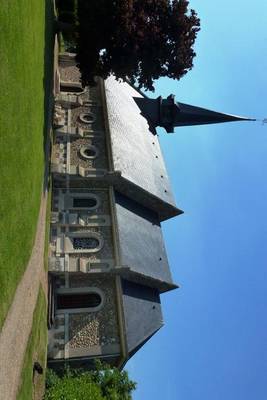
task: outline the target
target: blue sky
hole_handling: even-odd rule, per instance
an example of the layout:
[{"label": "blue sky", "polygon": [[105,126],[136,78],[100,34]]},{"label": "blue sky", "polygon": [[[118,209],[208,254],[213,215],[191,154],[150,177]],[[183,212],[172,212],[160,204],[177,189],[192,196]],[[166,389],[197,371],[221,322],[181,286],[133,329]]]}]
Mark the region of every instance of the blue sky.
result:
[{"label": "blue sky", "polygon": [[[162,147],[178,207],[184,210],[185,214],[163,224],[164,235],[170,264],[175,282],[180,284],[181,288],[161,296],[165,325],[132,359],[127,365],[131,378],[137,381],[138,387],[134,395],[134,400],[146,399],[213,400],[267,400],[267,220],[266,216],[267,198],[267,126],[257,122],[240,122],[197,127],[176,128],[175,134],[167,135],[163,130],[159,130]],[[219,111],[262,119],[267,116],[267,0],[206,1],[191,1],[190,6],[198,11],[202,27],[197,40],[195,66],[180,82],[164,79],[158,81],[153,97],[174,93],[178,101],[201,106]]]}]

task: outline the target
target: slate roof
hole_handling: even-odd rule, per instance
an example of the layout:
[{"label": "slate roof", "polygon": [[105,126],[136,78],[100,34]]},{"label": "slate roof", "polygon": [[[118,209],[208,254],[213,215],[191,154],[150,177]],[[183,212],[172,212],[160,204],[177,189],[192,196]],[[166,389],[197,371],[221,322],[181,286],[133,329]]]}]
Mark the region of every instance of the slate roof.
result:
[{"label": "slate roof", "polygon": [[[141,93],[125,82],[119,82],[113,77],[109,77],[104,83],[111,140],[112,156],[115,171],[121,171],[121,179],[127,182],[128,190],[125,187],[125,183],[122,184],[121,191],[132,198],[136,192],[143,204],[159,210],[161,220],[180,214],[182,212],[176,207],[164,161],[161,151],[159,141],[154,128],[149,125],[147,120],[142,114],[135,100],[138,97],[142,97]],[[140,196],[140,191],[146,192],[146,195]],[[155,199],[158,199],[158,204],[154,207]]]},{"label": "slate roof", "polygon": [[123,303],[125,319],[126,338],[129,355],[130,357],[149,339],[163,326],[162,314],[159,294],[157,290],[149,287],[130,282],[126,280],[122,280]]},{"label": "slate roof", "polygon": [[143,98],[142,92],[136,90],[126,82],[118,82],[112,76],[104,82],[114,172],[116,177],[112,184],[115,189],[115,215],[117,223],[117,243],[119,250],[122,284],[122,301],[125,325],[125,335],[128,354],[127,360],[163,326],[162,314],[159,294],[177,287],[172,280],[161,230],[161,221],[181,213],[176,207],[157,135],[155,129],[144,116],[137,104],[136,98]]},{"label": "slate roof", "polygon": [[121,265],[130,269],[130,274],[126,275],[135,279],[134,274],[139,275],[139,281],[143,279],[146,284],[148,283],[152,286],[157,287],[160,292],[173,289],[177,287],[173,282],[170,271],[160,225],[157,214],[148,209],[129,198],[117,192],[115,194],[115,202],[118,231],[118,241]]}]

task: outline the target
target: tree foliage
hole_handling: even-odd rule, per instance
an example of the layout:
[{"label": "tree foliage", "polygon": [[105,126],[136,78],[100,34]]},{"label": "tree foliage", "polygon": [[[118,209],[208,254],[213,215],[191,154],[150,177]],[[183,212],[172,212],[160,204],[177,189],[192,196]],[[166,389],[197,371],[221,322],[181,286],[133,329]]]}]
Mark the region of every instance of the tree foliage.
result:
[{"label": "tree foliage", "polygon": [[187,73],[193,66],[193,59],[195,55],[193,47],[197,34],[200,28],[200,22],[195,11],[190,9],[188,0],[78,0],[77,17],[77,58],[82,76],[83,84],[91,84],[95,75],[106,77],[113,73],[117,78],[128,79],[149,90],[154,90],[153,81],[160,77],[165,76],[175,79],[179,79]]},{"label": "tree foliage", "polygon": [[132,400],[131,394],[137,385],[132,381],[130,380],[126,371],[120,371],[116,368],[110,367],[97,361],[95,370],[90,371],[80,370],[73,370],[66,368],[62,376],[58,376],[54,371],[48,370],[46,387],[45,400]]},{"label": "tree foliage", "polygon": [[[79,376],[75,376],[65,375],[61,378],[55,376],[53,379],[53,385],[48,387],[45,394],[45,400],[103,400],[103,397],[101,393],[101,389],[93,382],[91,377],[88,373],[84,373]],[[50,379],[53,372],[49,371]]]}]

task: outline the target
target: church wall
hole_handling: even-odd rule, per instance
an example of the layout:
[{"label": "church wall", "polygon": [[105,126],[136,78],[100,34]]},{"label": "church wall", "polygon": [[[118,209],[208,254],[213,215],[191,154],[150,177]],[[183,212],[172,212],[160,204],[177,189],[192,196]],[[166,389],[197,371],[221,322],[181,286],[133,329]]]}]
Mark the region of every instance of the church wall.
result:
[{"label": "church wall", "polygon": [[[87,129],[89,125],[92,130],[103,130],[104,126],[102,118],[102,111],[100,106],[84,105],[88,103],[84,99],[84,102],[82,106],[75,108],[71,110],[71,117],[70,122],[72,126],[76,126],[83,129]],[[93,120],[89,123],[87,123],[80,119],[80,115],[86,113],[89,112]]]},{"label": "church wall", "polygon": [[81,312],[78,310],[74,312],[70,310],[58,310],[55,323],[49,334],[49,345],[48,358],[53,359],[68,359],[74,357],[103,356],[120,353],[120,343],[116,299],[115,282],[113,278],[107,276],[105,277],[85,276],[80,274],[69,276],[69,289],[64,288],[64,279],[61,280],[58,295],[66,292],[74,294],[76,290],[83,291],[96,291],[101,295],[102,303],[98,310],[91,312]]},{"label": "church wall", "polygon": [[[108,189],[104,188],[100,189],[74,189],[70,188],[68,189],[54,189],[52,204],[52,221],[50,253],[50,271],[66,271],[73,272],[81,270],[87,272],[92,269],[106,270],[114,266],[114,255],[111,216],[110,209],[110,201]],[[73,237],[78,237],[80,232],[82,236],[94,236],[101,241],[98,251],[84,250],[80,252],[74,249],[72,245]],[[92,197],[97,200],[97,207],[91,210],[87,208],[74,208],[73,205],[74,200],[81,200]]]},{"label": "church wall", "polygon": [[72,65],[63,65],[61,62],[60,69],[60,75],[61,81],[68,82],[79,82],[80,78],[80,74],[75,65],[75,63],[72,63]]},{"label": "church wall", "polygon": [[[53,361],[59,360],[86,359],[97,356],[115,359],[121,352],[117,304],[117,293],[115,289],[115,276],[111,273],[115,266],[115,256],[111,202],[109,187],[105,181],[93,181],[99,176],[103,176],[109,168],[101,95],[98,85],[92,88],[80,89],[76,66],[67,58],[60,67],[62,92],[56,97],[54,124],[55,134],[52,155],[53,188],[50,245],[49,270],[54,282],[54,294],[55,320],[49,332],[49,341],[48,358]],[[90,302],[98,300],[95,305],[89,306]],[[85,302],[89,302],[88,307],[84,308]]]},{"label": "church wall", "polygon": [[[91,138],[71,138],[70,145],[71,149],[70,150],[70,164],[77,167],[80,166],[86,169],[108,169],[108,165],[105,150],[105,142],[104,138],[100,136],[100,137],[95,136]],[[81,153],[82,153],[83,149],[88,147],[91,148],[96,154],[94,158],[88,159],[84,158]]]},{"label": "church wall", "polygon": [[70,288],[94,286],[102,289],[104,297],[104,304],[100,311],[94,313],[80,314],[74,314],[70,315],[70,348],[74,349],[84,347],[103,346],[119,344],[119,335],[117,317],[115,310],[116,310],[116,295],[114,279],[106,277],[107,278],[92,278],[86,275],[86,277],[79,275],[71,277],[70,284]]}]

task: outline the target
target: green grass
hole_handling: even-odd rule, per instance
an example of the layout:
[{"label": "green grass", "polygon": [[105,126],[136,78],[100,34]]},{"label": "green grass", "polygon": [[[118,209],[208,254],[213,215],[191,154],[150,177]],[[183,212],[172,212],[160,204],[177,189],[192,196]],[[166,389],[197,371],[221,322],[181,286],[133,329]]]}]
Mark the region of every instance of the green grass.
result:
[{"label": "green grass", "polygon": [[34,241],[44,176],[44,149],[45,145],[44,134],[47,129],[47,117],[49,110],[49,94],[51,94],[52,44],[53,9],[51,0],[13,0],[2,2],[0,10],[0,57],[1,61],[0,76],[0,107],[1,111],[0,122],[1,133],[0,138],[0,185],[1,189],[0,212],[0,247],[1,261],[0,270],[0,329],[3,323],[17,286],[28,262]]},{"label": "green grass", "polygon": [[[32,331],[30,336],[25,354],[21,378],[21,385],[17,396],[17,400],[28,400],[32,399],[33,391],[35,392],[35,398],[41,398],[44,386],[46,358],[47,338],[47,320],[46,299],[43,291],[40,287],[38,298],[33,316]],[[38,361],[44,369],[43,375],[35,374],[35,378],[33,382],[33,362]]]}]

